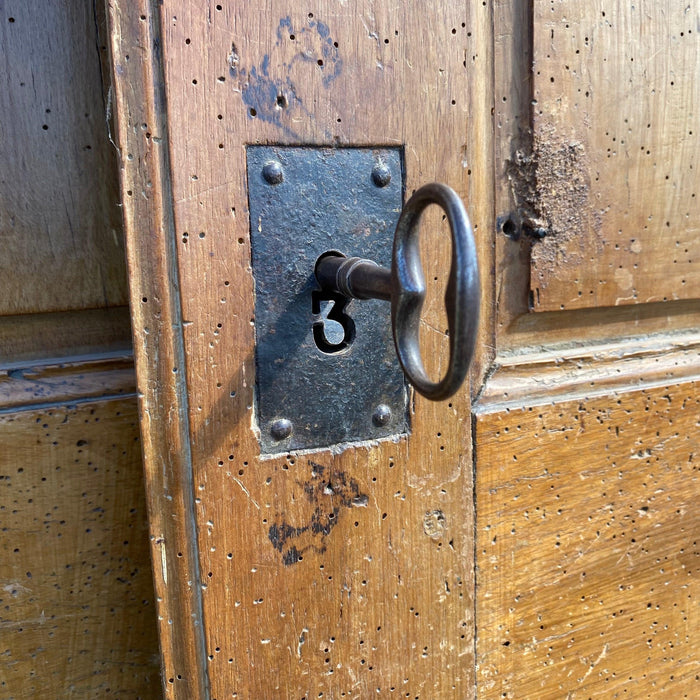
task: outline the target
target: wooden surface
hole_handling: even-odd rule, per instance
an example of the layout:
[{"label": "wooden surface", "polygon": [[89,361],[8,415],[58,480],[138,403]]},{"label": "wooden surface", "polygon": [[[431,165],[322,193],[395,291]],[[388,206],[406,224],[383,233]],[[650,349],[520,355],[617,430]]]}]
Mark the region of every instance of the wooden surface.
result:
[{"label": "wooden surface", "polygon": [[[467,387],[451,403],[435,404],[416,398],[410,438],[262,460],[251,420],[254,382],[253,281],[251,277],[244,144],[405,145],[407,192],[432,179],[447,182],[462,194],[479,232],[492,227],[490,167],[490,6],[445,2],[427,12],[388,3],[358,3],[351,7],[319,2],[301,8],[273,2],[262,12],[250,5],[199,6],[191,2],[169,1],[153,16],[144,2],[140,26],[130,3],[113,3],[112,28],[124,195],[138,354],[146,331],[173,321],[175,344],[181,329],[169,306],[174,301],[146,290],[146,282],[169,294],[178,274],[186,363],[174,363],[179,374],[185,367],[189,406],[174,389],[169,401],[158,401],[158,379],[172,374],[171,351],[154,349],[139,367],[139,386],[144,395],[144,433],[188,409],[200,574],[195,583],[202,591],[207,669],[211,697],[361,697],[388,692],[427,698],[467,697],[473,689],[472,546],[470,427]],[[181,670],[185,648],[175,637],[162,636],[168,693],[187,698],[192,679]],[[429,301],[423,338],[434,371],[439,370],[445,339],[438,302]],[[138,84],[160,88],[153,55],[124,47],[153,45],[162,47],[168,120],[166,133],[157,110],[164,102],[140,94]],[[146,449],[148,488],[153,498],[152,519],[167,502],[160,473],[164,444]],[[445,248],[431,241],[427,275],[432,291],[443,283]],[[174,232],[157,225],[156,247],[138,232],[142,221],[167,216],[171,197],[174,204]],[[169,561],[177,554],[179,532],[164,518],[162,555]],[[165,142],[170,147],[170,183],[152,166]],[[175,610],[178,593],[157,582],[164,610]],[[285,566],[285,550],[303,550],[303,559]],[[167,265],[174,260],[167,241],[177,243],[177,273]],[[316,535],[302,533],[314,521],[325,523]],[[137,216],[144,206],[155,207],[144,219]],[[158,20],[161,36],[148,36]],[[147,105],[141,129],[140,105]],[[199,661],[190,646],[190,664]]]},{"label": "wooden surface", "polygon": [[93,2],[56,2],[39,5],[18,0],[8,0],[0,5],[0,73],[3,82],[0,91],[0,234],[3,244],[0,268],[4,291],[0,298],[0,315],[115,306],[126,304],[126,281],[114,149],[110,142],[107,112],[110,96],[102,92],[100,57],[105,48],[97,32],[100,26],[99,15]]},{"label": "wooden surface", "polygon": [[0,629],[0,696],[16,700],[40,697],[83,698],[94,697],[155,698],[159,689],[159,661],[146,526],[145,507],[136,406],[133,397],[0,414],[0,518],[0,554],[3,563],[0,584]]},{"label": "wooden surface", "polygon": [[682,335],[642,337],[627,341],[613,340],[604,344],[593,344],[571,349],[552,349],[542,352],[499,355],[491,368],[491,374],[480,392],[479,403],[488,405],[490,411],[505,411],[525,405],[548,401],[561,401],[584,396],[588,398],[610,396],[619,391],[628,391],[641,385],[651,388],[692,380],[700,381],[700,338],[694,329]]},{"label": "wooden surface", "polygon": [[700,68],[699,10],[696,4],[645,0],[635,3],[594,1],[590,2],[536,0],[533,4],[533,138],[531,155],[526,153],[511,167],[510,181],[545,238],[532,246],[531,273],[531,303],[537,311],[611,306],[700,297],[700,195],[697,170],[700,164],[700,85],[697,79]]},{"label": "wooden surface", "polygon": [[121,356],[107,356],[90,360],[81,359],[67,362],[27,365],[10,369],[0,369],[0,411],[7,413],[23,407],[49,403],[69,403],[73,401],[115,398],[121,395],[135,397],[135,378],[133,358],[130,354]]},{"label": "wooden surface", "polygon": [[477,658],[478,698],[682,698],[697,697],[699,607],[700,519],[695,506],[700,495],[697,460],[700,401],[697,381],[586,398],[541,403],[522,401],[519,408],[491,407],[488,402],[477,409],[475,426],[476,468]]},{"label": "wooden surface", "polygon": [[498,215],[491,297],[495,307],[491,363],[473,410],[475,451],[477,698],[695,697],[697,693],[697,538],[700,527],[692,505],[697,499],[699,341],[697,201],[697,99],[698,46],[696,9],[668,2],[587,3],[504,0],[494,6],[495,209]]},{"label": "wooden surface", "polygon": [[115,308],[19,315],[0,317],[0,365],[4,368],[23,367],[36,363],[52,362],[59,358],[91,358],[106,354],[113,356],[131,354],[131,326],[128,306]]},{"label": "wooden surface", "polygon": [[[554,54],[549,49],[552,19],[572,8],[572,3],[556,3],[551,10],[537,2],[539,24],[535,24],[531,5],[517,0],[502,0],[494,5],[494,49],[495,207],[497,215],[493,287],[487,292],[495,307],[492,338],[483,338],[493,357],[559,349],[571,350],[586,344],[605,344],[617,339],[623,343],[641,336],[684,333],[686,329],[700,327],[700,304],[692,298],[644,303],[642,298],[614,307],[601,296],[594,302],[578,297],[577,285],[589,275],[596,274],[596,294],[613,289],[625,269],[632,270],[646,285],[653,278],[658,289],[669,289],[679,281],[668,258],[669,247],[654,251],[653,255],[631,253],[630,246],[620,245],[608,227],[593,227],[579,240],[581,248],[570,252],[553,237],[539,239],[534,234],[540,195],[547,195],[546,189],[536,192],[533,121],[533,91],[536,86],[551,97],[537,119],[554,119],[563,132],[574,129],[589,138],[597,138],[601,124],[620,115],[617,110],[600,107],[603,113],[585,121],[582,116],[627,86],[628,65],[618,66],[620,80],[614,79],[611,64],[621,49],[627,50],[636,39],[628,31],[596,35],[596,42],[586,47],[586,64],[575,69],[562,55],[573,52],[576,61],[583,61],[572,32],[585,37],[585,21],[570,22],[569,35],[560,32],[567,22],[554,26]],[[552,290],[546,310],[536,304],[534,289],[539,283],[534,265],[542,263],[541,250],[560,250],[560,264],[544,267]],[[605,90],[596,90],[574,110],[570,100],[559,99],[580,88],[582,81],[605,69],[611,72]],[[603,170],[607,179],[621,178],[641,167],[633,153],[628,157],[605,158]],[[617,193],[626,191],[626,186],[600,190],[610,205],[604,221],[630,216],[634,213]],[[661,103],[641,89],[625,91],[624,100],[631,113],[638,115],[651,106],[657,108]],[[669,40],[666,22],[655,17],[665,3],[656,3],[653,15],[644,21],[644,30],[657,45]],[[679,172],[685,167],[691,134],[677,136],[684,146],[665,160],[669,168]],[[675,202],[687,196],[694,201],[695,179],[690,176],[676,182],[671,199]],[[534,30],[548,50],[538,55],[549,71],[532,72]],[[657,140],[665,138],[669,120],[678,114],[674,101],[663,119],[649,129]],[[654,191],[643,192],[632,204],[663,203],[669,194]],[[612,3],[595,16],[601,21],[617,12],[624,3]],[[578,4],[574,10],[593,18],[598,3]],[[596,250],[594,263],[581,264],[581,251]],[[640,183],[649,190],[650,171],[640,170]],[[605,51],[601,36],[615,41],[615,50]],[[655,278],[657,267],[666,265],[667,279]],[[605,270],[600,269],[599,246],[605,246]],[[567,214],[587,216],[580,207],[570,207]],[[696,72],[684,64],[683,76],[693,76]],[[684,289],[697,272],[696,259]],[[693,44],[683,44],[688,51],[694,50],[696,34],[692,32]],[[641,41],[637,49],[645,55],[648,45]],[[668,46],[655,59],[666,60]],[[659,234],[659,241],[667,241],[668,230]],[[649,236],[651,232],[640,225],[640,235]],[[572,241],[566,246],[575,248],[579,244]],[[548,81],[554,71],[555,83]],[[571,179],[562,175],[562,184]],[[571,305],[572,295],[579,300]]]},{"label": "wooden surface", "polygon": [[120,169],[132,304],[131,308],[143,444],[146,494],[148,507],[153,576],[157,605],[163,691],[167,697],[208,698],[201,594],[202,588],[197,549],[192,463],[188,426],[188,403],[182,337],[183,320],[178,295],[171,191],[169,182],[168,133],[165,121],[161,54],[154,49],[160,45],[157,9],[154,15],[152,2],[113,4],[108,7],[118,141],[121,148]]},{"label": "wooden surface", "polygon": [[110,144],[108,87],[103,95],[100,63],[105,54],[103,13],[101,3],[64,1],[49,3],[0,2],[0,35],[3,88],[0,92],[0,232],[4,250],[0,264],[0,469],[0,698],[158,698],[160,670],[137,413],[121,222],[114,147]]},{"label": "wooden surface", "polygon": [[[342,697],[396,696],[434,698],[693,697],[697,681],[697,518],[692,509],[697,496],[698,264],[694,228],[697,137],[691,121],[697,102],[696,22],[665,3],[612,3],[442,3],[427,10],[414,4],[317,2],[300,9],[275,1],[258,7],[170,0],[161,3],[116,1],[110,5],[114,78],[146,463],[146,471],[166,696],[179,698]],[[253,414],[255,347],[244,146],[253,143],[405,146],[407,193],[432,178],[446,181],[463,195],[477,230],[485,302],[472,393],[479,396],[472,413],[467,388],[447,404],[432,405],[416,397],[408,439],[260,459]],[[444,318],[438,301],[447,249],[423,240],[430,294],[420,340],[435,373],[444,361]]]}]

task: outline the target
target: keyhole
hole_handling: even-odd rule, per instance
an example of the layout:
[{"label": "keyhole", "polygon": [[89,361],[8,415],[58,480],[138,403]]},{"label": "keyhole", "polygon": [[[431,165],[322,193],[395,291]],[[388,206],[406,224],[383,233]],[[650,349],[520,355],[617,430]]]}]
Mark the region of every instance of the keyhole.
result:
[{"label": "keyhole", "polygon": [[323,335],[326,341],[332,346],[337,346],[345,339],[345,330],[341,323],[328,317],[330,312],[331,314],[335,302],[328,300],[320,300],[320,314],[323,319]]},{"label": "keyhole", "polygon": [[324,353],[331,354],[343,351],[353,342],[355,335],[355,325],[353,319],[345,313],[345,309],[350,300],[338,293],[327,291],[312,291],[312,312],[317,318],[313,324],[313,337],[318,348]]}]

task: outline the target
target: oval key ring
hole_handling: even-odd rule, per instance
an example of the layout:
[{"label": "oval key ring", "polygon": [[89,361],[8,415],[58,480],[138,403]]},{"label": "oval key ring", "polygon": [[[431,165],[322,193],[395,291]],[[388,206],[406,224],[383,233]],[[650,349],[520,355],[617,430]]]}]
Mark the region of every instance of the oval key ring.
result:
[{"label": "oval key ring", "polygon": [[[395,232],[391,271],[371,261],[355,257],[347,258],[335,252],[322,256],[317,263],[315,273],[321,287],[358,299],[378,298],[391,301],[392,330],[398,358],[408,379],[419,393],[431,400],[445,400],[457,391],[466,377],[474,351],[479,318],[480,296],[478,265],[472,227],[462,201],[451,187],[439,183],[432,183],[419,188],[402,209]],[[445,304],[448,320],[450,357],[447,372],[438,382],[431,381],[426,373],[420,351],[419,338],[420,316],[425,297],[425,284],[419,249],[419,222],[421,214],[431,204],[437,204],[445,212],[450,227],[452,246],[450,273],[445,295]]]},{"label": "oval key ring", "polygon": [[[404,372],[419,393],[432,400],[443,400],[454,394],[462,384],[470,366],[476,339],[480,302],[479,274],[472,226],[462,201],[453,189],[441,183],[432,183],[419,188],[402,209],[395,233],[392,263],[392,326],[397,353]],[[452,243],[451,265],[445,297],[449,334],[449,363],[446,373],[439,382],[433,382],[428,378],[421,356],[419,344],[420,316],[425,297],[425,284],[420,256],[418,223],[422,213],[431,204],[437,204],[445,212],[450,228]]]}]

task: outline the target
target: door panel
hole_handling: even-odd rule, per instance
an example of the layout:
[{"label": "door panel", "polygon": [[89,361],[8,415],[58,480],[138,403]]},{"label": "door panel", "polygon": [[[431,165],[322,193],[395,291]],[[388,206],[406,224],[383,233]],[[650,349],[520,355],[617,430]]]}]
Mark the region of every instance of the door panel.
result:
[{"label": "door panel", "polygon": [[697,170],[700,159],[700,132],[698,128],[700,51],[697,35],[700,17],[697,5],[647,0],[635,3],[534,0],[533,7],[533,154],[512,167],[513,186],[519,188],[530,178],[530,227],[540,231],[532,250],[531,277],[532,304],[537,311],[624,305],[700,297],[700,196]]},{"label": "door panel", "polygon": [[[505,0],[494,4],[494,157],[497,224],[494,267],[494,339],[483,339],[491,358],[577,346],[605,344],[652,335],[660,337],[700,327],[700,306],[697,301],[694,220],[697,134],[685,109],[696,98],[695,67],[690,57],[698,54],[696,34],[686,32],[680,19],[669,25],[665,18],[677,17],[674,3],[635,3],[635,11],[627,3],[527,3]],[[655,142],[677,144],[664,157],[666,172],[658,176],[660,160],[625,147],[640,138],[639,119],[652,108],[660,112],[659,120],[643,122],[641,130]],[[675,86],[660,82],[654,95],[648,94],[637,71],[646,67],[656,75],[661,66],[673,66]],[[624,299],[619,283],[623,277],[637,289],[636,298]],[[607,152],[612,137],[626,142],[615,156]],[[624,136],[610,132],[617,119],[623,120]],[[628,31],[633,17],[645,40]],[[651,45],[655,47],[655,57],[639,64]],[[642,223],[635,228],[626,226],[633,219]],[[654,287],[645,297],[638,290]],[[571,158],[562,160],[571,144]],[[541,216],[550,209],[554,219]],[[557,229],[548,230],[555,218]],[[654,219],[645,220],[653,208]],[[586,152],[576,159],[581,146]],[[614,17],[614,28],[607,24]]]},{"label": "door panel", "polygon": [[[700,521],[695,504],[700,496],[697,461],[700,397],[696,380],[673,384],[544,403],[536,400],[509,399],[495,393],[476,410],[475,441],[478,463],[476,486],[477,538],[477,658],[479,698],[636,697],[694,697],[697,687],[698,578]],[[693,353],[697,368],[698,348]]]},{"label": "door panel", "polygon": [[100,43],[98,12],[91,2],[56,2],[37,8],[21,0],[6,0],[0,9],[0,56],[3,87],[0,91],[0,162],[4,163],[0,186],[0,229],[4,243],[0,267],[4,292],[0,297],[0,315],[7,315],[123,306],[127,303],[126,280],[114,148],[109,139],[109,95],[103,95],[100,58],[106,47]]},{"label": "door panel", "polygon": [[[0,683],[3,697],[29,699],[43,696],[77,698],[101,696],[128,697],[154,697],[159,688],[155,612],[147,538],[145,506],[136,406],[133,395],[126,399],[84,400],[70,406],[56,404],[35,409],[31,404],[1,411],[0,499],[3,522],[0,544],[3,560],[1,601],[3,638]],[[3,382],[3,399],[9,382]]]}]

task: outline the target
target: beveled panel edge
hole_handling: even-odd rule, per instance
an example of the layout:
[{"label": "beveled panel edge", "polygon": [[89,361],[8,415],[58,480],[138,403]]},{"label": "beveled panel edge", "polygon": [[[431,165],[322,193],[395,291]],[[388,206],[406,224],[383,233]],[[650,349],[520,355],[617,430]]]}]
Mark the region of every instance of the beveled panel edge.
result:
[{"label": "beveled panel edge", "polygon": [[547,404],[578,398],[583,400],[597,396],[609,395],[700,379],[700,332],[693,331],[660,337],[649,336],[573,348],[497,357],[472,409],[474,416],[506,411],[517,408]]},{"label": "beveled panel edge", "polygon": [[81,359],[109,355],[118,356],[131,355],[131,327],[128,306],[100,309],[7,316],[0,316],[0,368],[5,369],[40,364],[56,364],[59,360],[72,362]]}]

